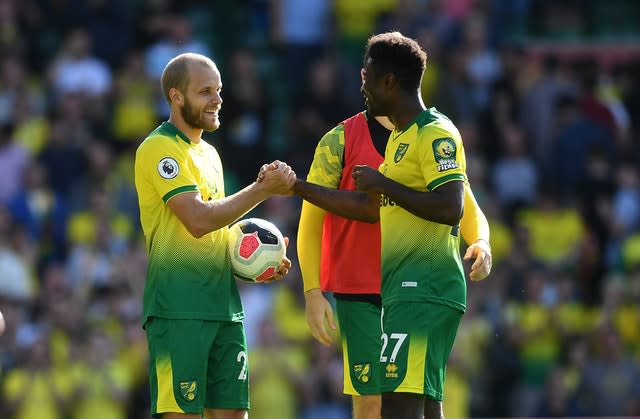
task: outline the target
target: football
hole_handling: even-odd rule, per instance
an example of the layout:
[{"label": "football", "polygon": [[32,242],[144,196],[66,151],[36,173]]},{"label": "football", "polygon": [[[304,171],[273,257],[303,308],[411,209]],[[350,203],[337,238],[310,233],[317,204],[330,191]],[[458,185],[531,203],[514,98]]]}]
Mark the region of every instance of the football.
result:
[{"label": "football", "polygon": [[271,222],[258,218],[248,218],[239,221],[229,227],[230,235],[228,242],[228,248],[234,275],[240,280],[259,283],[269,279],[276,271],[286,253],[286,248],[283,236],[279,229]]}]

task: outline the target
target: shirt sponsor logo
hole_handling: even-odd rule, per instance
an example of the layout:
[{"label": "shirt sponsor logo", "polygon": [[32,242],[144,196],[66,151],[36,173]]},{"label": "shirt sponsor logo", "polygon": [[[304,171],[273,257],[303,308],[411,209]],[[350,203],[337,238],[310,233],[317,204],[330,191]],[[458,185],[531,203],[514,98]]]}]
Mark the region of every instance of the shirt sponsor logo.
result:
[{"label": "shirt sponsor logo", "polygon": [[179,166],[176,160],[170,157],[162,158],[158,164],[158,171],[161,177],[165,179],[172,179],[176,177],[179,173]]},{"label": "shirt sponsor logo", "polygon": [[401,284],[402,287],[416,287],[418,286],[417,281],[403,281]]},{"label": "shirt sponsor logo", "polygon": [[438,164],[437,171],[440,172],[452,169],[458,168],[459,164],[456,160],[456,146],[455,141],[451,138],[445,137],[447,138],[440,138],[433,141],[432,146],[435,160]]},{"label": "shirt sponsor logo", "polygon": [[397,204],[387,196],[385,194],[381,194],[379,198],[381,207],[391,206],[395,206]]}]

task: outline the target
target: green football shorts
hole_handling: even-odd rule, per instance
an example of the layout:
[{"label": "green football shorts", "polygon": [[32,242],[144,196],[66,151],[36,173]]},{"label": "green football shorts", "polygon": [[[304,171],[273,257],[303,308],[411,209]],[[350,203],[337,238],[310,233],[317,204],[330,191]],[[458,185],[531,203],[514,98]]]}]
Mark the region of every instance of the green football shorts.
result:
[{"label": "green football shorts", "polygon": [[442,400],[447,363],[463,313],[447,306],[428,303],[404,302],[384,305],[381,359],[382,377],[381,389],[382,393],[398,392],[422,394],[431,399]]},{"label": "green football shorts", "polygon": [[249,409],[248,362],[243,322],[224,322],[197,320],[171,319],[152,317],[145,324],[149,350],[149,368],[151,399],[151,413],[155,416],[169,412],[199,414],[206,408],[237,409]]},{"label": "green football shorts", "polygon": [[375,395],[380,394],[380,374],[381,320],[381,307],[369,302],[351,301],[336,299],[336,310],[341,336],[343,354],[344,388],[344,393],[351,395]]}]

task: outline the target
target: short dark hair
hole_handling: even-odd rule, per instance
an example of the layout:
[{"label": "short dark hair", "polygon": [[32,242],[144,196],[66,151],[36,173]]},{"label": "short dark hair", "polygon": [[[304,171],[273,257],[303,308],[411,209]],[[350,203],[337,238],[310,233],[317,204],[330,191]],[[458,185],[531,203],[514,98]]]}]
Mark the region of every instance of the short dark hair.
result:
[{"label": "short dark hair", "polygon": [[368,39],[364,59],[365,66],[368,59],[371,58],[373,67],[382,73],[393,73],[396,77],[400,85],[404,90],[413,91],[419,88],[422,76],[426,66],[427,54],[416,41],[403,35],[399,32],[388,32],[374,35]]},{"label": "short dark hair", "polygon": [[162,72],[161,81],[161,87],[167,103],[171,104],[171,99],[169,95],[169,90],[174,87],[185,94],[189,84],[189,63],[197,62],[215,67],[215,63],[209,58],[201,54],[189,53],[183,53],[171,59]]}]

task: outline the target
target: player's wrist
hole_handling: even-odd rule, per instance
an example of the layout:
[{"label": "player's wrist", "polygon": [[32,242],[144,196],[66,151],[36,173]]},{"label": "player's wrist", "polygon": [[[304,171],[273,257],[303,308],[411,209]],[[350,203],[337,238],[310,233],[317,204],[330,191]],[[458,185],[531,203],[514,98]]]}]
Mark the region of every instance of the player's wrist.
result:
[{"label": "player's wrist", "polygon": [[479,238],[473,243],[478,245],[486,248],[489,250],[491,250],[491,245],[487,239],[482,238]]},{"label": "player's wrist", "polygon": [[252,190],[257,196],[259,200],[259,201],[263,201],[267,199],[273,195],[269,190],[267,185],[262,181],[258,182],[255,182],[249,186]]},{"label": "player's wrist", "polygon": [[296,177],[296,179],[292,189],[294,194],[295,195],[299,195],[301,191],[301,190],[306,182],[305,180],[301,179]]},{"label": "player's wrist", "polygon": [[320,288],[318,287],[314,287],[316,288],[312,288],[306,289],[304,293],[305,299],[310,298],[314,298],[318,296],[318,295],[322,295],[322,292]]}]

